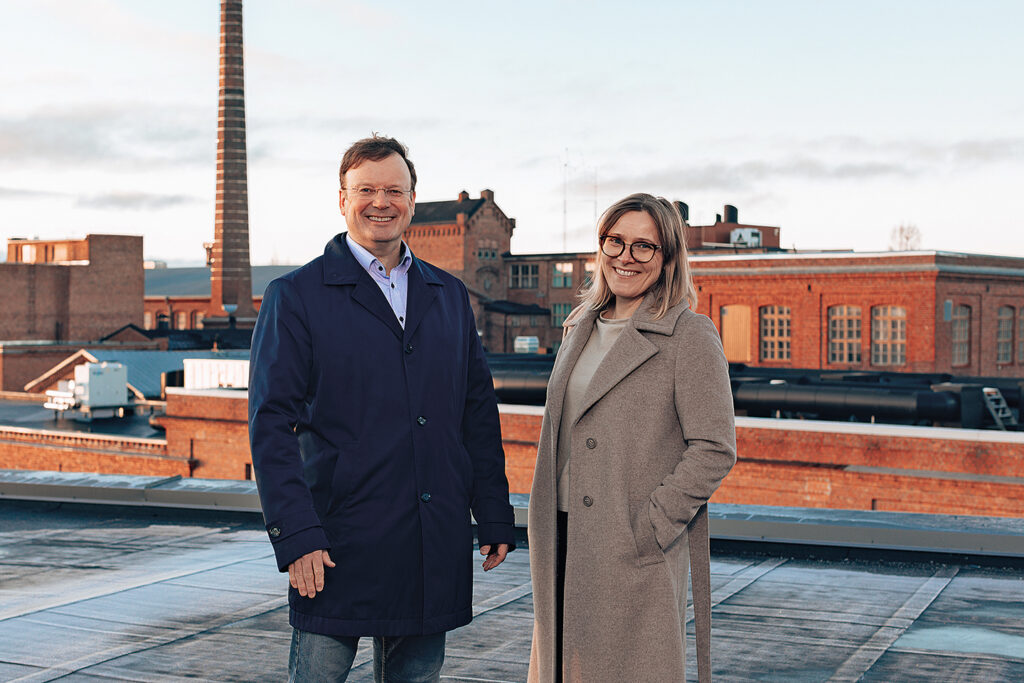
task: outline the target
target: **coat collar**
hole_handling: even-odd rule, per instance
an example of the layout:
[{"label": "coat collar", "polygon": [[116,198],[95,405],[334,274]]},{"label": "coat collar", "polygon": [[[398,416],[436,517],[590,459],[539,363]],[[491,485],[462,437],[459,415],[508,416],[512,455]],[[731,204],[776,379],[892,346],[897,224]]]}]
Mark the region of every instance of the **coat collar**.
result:
[{"label": "coat collar", "polygon": [[407,305],[407,318],[404,330],[397,320],[393,311],[378,286],[353,255],[347,243],[347,233],[339,233],[326,245],[323,258],[323,282],[327,285],[354,285],[353,299],[386,324],[399,339],[411,338],[437,295],[436,287],[444,284],[434,271],[414,255],[409,271],[409,285]]},{"label": "coat collar", "polygon": [[586,391],[577,416],[560,416],[569,376],[592,333],[599,312],[582,305],[569,315],[563,324],[566,330],[565,342],[558,352],[566,356],[551,378],[549,386],[549,410],[553,416],[566,417],[575,421],[623,379],[658,352],[658,346],[646,337],[644,333],[671,335],[679,318],[688,308],[687,302],[682,302],[673,307],[660,319],[654,319],[651,309],[652,299],[648,294],[599,365]]}]

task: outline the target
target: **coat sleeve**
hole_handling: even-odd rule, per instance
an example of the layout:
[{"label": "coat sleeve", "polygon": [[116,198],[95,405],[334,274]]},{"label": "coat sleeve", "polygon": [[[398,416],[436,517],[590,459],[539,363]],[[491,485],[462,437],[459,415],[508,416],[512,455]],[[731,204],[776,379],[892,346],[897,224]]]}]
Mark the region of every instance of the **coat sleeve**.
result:
[{"label": "coat sleeve", "polygon": [[293,284],[286,280],[276,280],[269,285],[263,298],[252,339],[249,390],[249,426],[251,453],[267,531],[274,549],[279,570],[285,571],[292,562],[307,553],[330,547],[315,510],[310,491],[303,474],[303,464],[295,427],[309,389],[312,364],[312,345],[304,307]]},{"label": "coat sleeve", "polygon": [[464,292],[464,307],[466,312],[467,376],[466,400],[462,424],[462,438],[473,465],[473,486],[471,509],[477,523],[477,534],[480,545],[509,544],[509,550],[515,549],[514,515],[509,499],[509,487],[505,472],[505,457],[502,444],[499,418],[492,377],[487,364],[467,292]]},{"label": "coat sleeve", "polygon": [[698,510],[712,495],[736,462],[736,447],[733,403],[727,363],[719,337],[710,319],[702,315],[691,315],[681,319],[676,334],[679,338],[676,350],[674,401],[685,445],[678,464],[654,491],[650,498],[649,513],[660,546],[664,549],[679,537]]}]

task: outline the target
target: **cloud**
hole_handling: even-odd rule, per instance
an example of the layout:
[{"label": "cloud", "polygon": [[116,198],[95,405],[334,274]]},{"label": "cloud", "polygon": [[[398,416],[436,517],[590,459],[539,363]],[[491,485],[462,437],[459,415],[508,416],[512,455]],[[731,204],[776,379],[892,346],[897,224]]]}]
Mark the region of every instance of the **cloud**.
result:
[{"label": "cloud", "polygon": [[751,191],[759,182],[782,178],[809,180],[863,180],[891,176],[911,176],[917,174],[913,168],[903,164],[891,162],[828,162],[816,159],[802,157],[778,161],[752,160],[735,163],[714,162],[705,164],[690,164],[665,168],[633,175],[624,175],[601,182],[602,187],[636,186],[658,188],[676,188],[683,187],[693,190],[721,190],[733,192]]},{"label": "cloud", "polygon": [[[624,174],[602,181],[601,187],[617,191],[625,187],[640,187],[668,191],[683,187],[692,190],[714,190],[734,193],[756,191],[765,183],[782,179],[792,179],[811,182],[864,181],[893,178],[913,178],[935,171],[1024,161],[1024,138],[976,138],[950,142],[919,140],[872,140],[855,136],[833,136],[812,140],[790,140],[780,142],[779,156],[774,158],[764,150],[759,151],[759,158],[725,162],[718,160],[671,165],[633,174]],[[574,192],[587,189],[585,180],[576,180],[570,184]],[[721,156],[735,155],[726,145]]]},{"label": "cloud", "polygon": [[214,157],[215,137],[199,124],[200,116],[207,116],[209,112],[185,108],[176,109],[142,104],[81,107],[39,110],[28,116],[0,116],[0,164],[41,164],[119,164],[128,163],[133,165],[210,164]]},{"label": "cloud", "polygon": [[1024,138],[1001,138],[986,140],[967,140],[951,145],[951,155],[954,160],[964,162],[989,163],[997,163],[1007,161],[1024,162]]},{"label": "cloud", "polygon": [[41,199],[65,197],[69,195],[65,193],[43,190],[36,190],[21,188],[12,188],[0,186],[0,199]]},{"label": "cloud", "polygon": [[166,195],[137,192],[113,192],[80,198],[76,203],[78,207],[97,209],[128,210],[159,210],[181,205],[199,202],[200,198],[184,195]]}]

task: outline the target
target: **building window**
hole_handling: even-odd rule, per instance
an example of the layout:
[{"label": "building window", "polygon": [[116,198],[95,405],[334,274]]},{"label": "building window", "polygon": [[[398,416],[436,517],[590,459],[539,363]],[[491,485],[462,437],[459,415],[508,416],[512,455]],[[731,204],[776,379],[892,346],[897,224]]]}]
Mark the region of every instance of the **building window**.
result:
[{"label": "building window", "polygon": [[144,329],[153,329],[154,326],[153,321],[153,313],[149,311],[144,312]]},{"label": "building window", "polygon": [[828,358],[830,363],[861,363],[861,308],[856,306],[840,306],[831,306],[828,310]]},{"label": "building window", "polygon": [[970,358],[970,341],[971,307],[964,305],[956,305],[953,310],[951,339],[952,343],[952,366],[968,366]]},{"label": "building window", "polygon": [[176,315],[175,329],[188,329],[188,313],[185,311],[179,311]]},{"label": "building window", "polygon": [[532,327],[538,327],[540,323],[539,322],[538,316],[532,314],[529,318],[529,325]]},{"label": "building window", "polygon": [[559,262],[553,264],[553,271],[552,288],[567,288],[572,287],[573,264],[570,262]]},{"label": "building window", "polygon": [[872,365],[889,366],[904,365],[906,361],[906,313],[905,308],[897,306],[876,306],[871,309],[872,359]]},{"label": "building window", "polygon": [[560,327],[572,309],[572,303],[555,303],[551,305],[552,327]]},{"label": "building window", "polygon": [[485,260],[492,260],[497,258],[497,243],[493,240],[481,240],[478,244],[478,249],[477,254],[480,259]]},{"label": "building window", "polygon": [[521,324],[520,316],[516,315],[511,315],[508,319],[508,323],[510,327],[519,327]]},{"label": "building window", "polygon": [[1024,308],[1021,308],[1018,313],[1017,320],[1017,363],[1024,365]]},{"label": "building window", "polygon": [[510,273],[509,288],[538,288],[538,264],[512,264],[510,267]]},{"label": "building window", "polygon": [[790,360],[790,316],[791,312],[789,307],[781,306],[766,306],[760,308],[760,336],[761,360]]},{"label": "building window", "polygon": [[196,329],[203,329],[204,325],[205,313],[201,311],[196,313],[195,325]]},{"label": "building window", "polygon": [[584,274],[582,286],[584,288],[589,287],[593,279],[596,267],[596,262],[592,261],[588,261],[584,263]]},{"label": "building window", "polygon": [[1013,339],[1014,317],[1015,309],[1009,305],[998,308],[997,319],[996,344],[996,362],[999,364],[1009,364],[1013,362]]}]

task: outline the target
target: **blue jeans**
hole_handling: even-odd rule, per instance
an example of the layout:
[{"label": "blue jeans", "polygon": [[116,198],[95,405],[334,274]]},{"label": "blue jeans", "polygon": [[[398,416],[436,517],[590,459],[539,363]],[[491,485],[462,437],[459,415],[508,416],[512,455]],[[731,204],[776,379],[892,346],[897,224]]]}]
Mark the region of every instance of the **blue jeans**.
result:
[{"label": "blue jeans", "polygon": [[[418,636],[373,637],[374,663],[374,680],[379,683],[435,683],[439,681],[445,653],[445,632]],[[325,635],[293,629],[289,662],[289,683],[344,682],[347,678],[357,651],[359,637]]]}]

